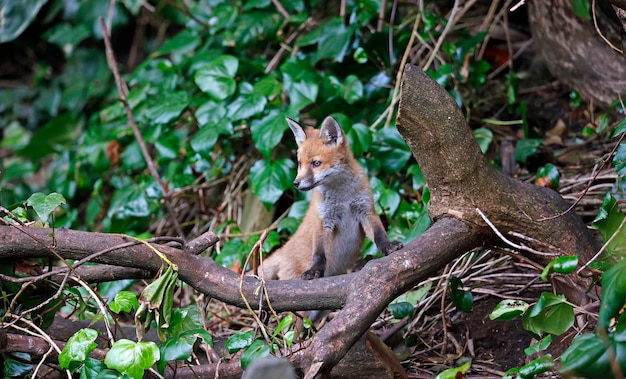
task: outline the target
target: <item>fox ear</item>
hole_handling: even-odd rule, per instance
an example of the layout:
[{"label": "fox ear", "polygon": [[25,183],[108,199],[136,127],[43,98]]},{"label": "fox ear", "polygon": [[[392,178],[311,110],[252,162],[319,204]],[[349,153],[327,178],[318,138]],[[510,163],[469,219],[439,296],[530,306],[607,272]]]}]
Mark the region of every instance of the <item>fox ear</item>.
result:
[{"label": "fox ear", "polygon": [[296,142],[299,148],[302,145],[306,138],[306,134],[303,126],[301,125],[297,122],[289,118],[285,118],[288,124],[294,135]]},{"label": "fox ear", "polygon": [[343,144],[343,133],[337,121],[333,117],[329,116],[324,119],[320,131],[320,136],[326,145],[337,146]]}]

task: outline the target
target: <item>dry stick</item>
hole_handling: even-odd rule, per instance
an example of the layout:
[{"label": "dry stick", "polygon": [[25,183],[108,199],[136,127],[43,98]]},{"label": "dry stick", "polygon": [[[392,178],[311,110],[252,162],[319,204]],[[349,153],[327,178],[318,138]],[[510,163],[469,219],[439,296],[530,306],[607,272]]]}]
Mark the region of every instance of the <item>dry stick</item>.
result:
[{"label": "dry stick", "polygon": [[[535,222],[542,222],[551,220],[562,216],[568,213],[574,209],[580,202],[588,192],[595,181],[607,164],[614,156],[618,148],[626,137],[626,133],[622,133],[618,141],[613,148],[609,154],[606,160],[603,160],[602,164],[590,180],[588,185],[580,194],[574,203],[568,208],[564,211],[552,216],[542,218],[535,220],[523,210],[518,207],[519,210],[527,217]],[[624,110],[624,105],[622,102],[622,107]],[[621,101],[621,95],[620,97],[620,103]]]},{"label": "dry stick", "polygon": [[272,0],[272,2],[277,9],[279,13],[281,13],[282,16],[287,19],[291,16],[289,14],[286,10],[282,5],[279,0]]},{"label": "dry stick", "polygon": [[122,103],[126,112],[130,125],[141,149],[145,161],[151,174],[159,186],[163,194],[163,199],[166,207],[177,233],[184,239],[185,235],[178,221],[176,212],[170,203],[169,192],[163,183],[150,156],[146,145],[131,110],[126,96],[125,83],[122,81],[112,47],[108,30],[102,17],[98,17],[102,29],[106,52],[107,62],[114,76],[120,97]]},{"label": "dry stick", "polygon": [[507,244],[519,250],[524,250],[537,255],[548,256],[557,256],[560,254],[551,253],[547,253],[538,251],[522,244],[516,244],[505,237],[496,227],[485,215],[479,208],[476,208],[476,211],[481,217],[501,240]]}]

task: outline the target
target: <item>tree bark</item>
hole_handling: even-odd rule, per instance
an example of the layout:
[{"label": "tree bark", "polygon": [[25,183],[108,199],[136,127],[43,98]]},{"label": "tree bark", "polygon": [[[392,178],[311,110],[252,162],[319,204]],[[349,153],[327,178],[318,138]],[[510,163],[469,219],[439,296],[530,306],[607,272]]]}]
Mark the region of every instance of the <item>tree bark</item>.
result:
[{"label": "tree bark", "polygon": [[[532,35],[548,69],[559,81],[578,91],[583,98],[601,105],[608,105],[626,92],[626,58],[624,54],[626,47],[626,34],[623,26],[616,15],[615,9],[606,1],[597,1],[595,10],[598,28],[594,26],[593,17],[587,21],[573,14],[572,0],[543,0],[527,2]],[[617,51],[603,39],[600,33],[616,48],[622,51]]]}]

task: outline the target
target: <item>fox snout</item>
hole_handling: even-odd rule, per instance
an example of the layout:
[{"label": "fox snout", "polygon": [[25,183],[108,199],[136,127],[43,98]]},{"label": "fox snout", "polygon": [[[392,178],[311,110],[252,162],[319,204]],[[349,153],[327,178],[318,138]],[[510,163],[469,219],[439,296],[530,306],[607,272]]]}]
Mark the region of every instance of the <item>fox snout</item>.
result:
[{"label": "fox snout", "polygon": [[311,180],[307,179],[303,179],[296,177],[296,178],[293,183],[296,189],[300,190],[301,191],[307,191],[315,187],[314,182]]}]

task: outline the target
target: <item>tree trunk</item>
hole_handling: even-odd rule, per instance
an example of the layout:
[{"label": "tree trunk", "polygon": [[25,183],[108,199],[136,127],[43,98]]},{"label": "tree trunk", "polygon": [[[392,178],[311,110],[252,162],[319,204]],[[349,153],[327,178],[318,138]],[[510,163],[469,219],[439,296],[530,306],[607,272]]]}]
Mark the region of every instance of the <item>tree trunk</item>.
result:
[{"label": "tree trunk", "polygon": [[[607,1],[598,1],[595,10],[598,28],[594,27],[594,19],[586,20],[576,16],[573,12],[571,0],[542,0],[528,2],[529,19],[533,37],[549,71],[561,82],[573,88],[585,99],[601,105],[608,105],[626,92],[626,59],[624,55],[626,44],[626,34],[623,26],[615,14],[615,10]],[[614,46],[613,48],[601,37],[600,33]]]}]

